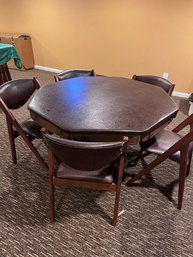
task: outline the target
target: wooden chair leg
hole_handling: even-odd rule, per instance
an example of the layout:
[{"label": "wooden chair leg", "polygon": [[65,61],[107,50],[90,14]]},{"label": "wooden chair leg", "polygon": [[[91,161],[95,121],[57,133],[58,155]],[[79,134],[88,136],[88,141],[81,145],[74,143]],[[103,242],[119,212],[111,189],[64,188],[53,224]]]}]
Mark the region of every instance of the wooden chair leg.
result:
[{"label": "wooden chair leg", "polygon": [[49,186],[50,190],[50,221],[53,222],[54,220],[54,187],[53,182],[50,182]]},{"label": "wooden chair leg", "polygon": [[11,123],[10,123],[8,119],[7,120],[7,124],[9,139],[10,145],[12,156],[13,163],[16,164],[17,162],[16,152],[15,143],[13,135],[13,127]]},{"label": "wooden chair leg", "polygon": [[23,136],[23,138],[26,143],[30,149],[36,157],[42,166],[47,172],[48,170],[48,166],[47,164],[43,159],[37,150],[31,142],[27,139],[26,139],[27,137],[24,138]]},{"label": "wooden chair leg", "polygon": [[48,170],[48,166],[47,164],[41,156],[35,147],[29,139],[21,128],[15,120],[13,124],[13,125],[16,129],[20,135],[23,139],[24,141],[36,157],[42,166],[47,172]]},{"label": "wooden chair leg", "polygon": [[121,190],[121,186],[123,173],[123,169],[125,164],[125,157],[123,156],[121,156],[120,164],[119,165],[118,172],[117,185],[115,198],[114,211],[112,222],[112,225],[115,226],[116,226],[118,217],[119,206]]},{"label": "wooden chair leg", "polygon": [[181,150],[180,165],[179,179],[179,183],[178,200],[178,209],[180,209],[181,211],[183,199],[184,189],[185,180],[187,172],[187,162],[188,148],[186,147]]},{"label": "wooden chair leg", "polygon": [[127,181],[125,185],[128,186],[135,182],[135,181],[139,179],[143,176],[145,175],[158,165],[162,163],[162,162],[168,158],[168,155],[165,151],[165,153],[159,156],[154,160],[143,168],[142,170],[129,180]]},{"label": "wooden chair leg", "polygon": [[112,222],[112,225],[115,226],[116,226],[118,217],[119,205],[120,200],[120,196],[121,188],[119,188],[116,192],[115,198],[114,211]]},{"label": "wooden chair leg", "polygon": [[48,169],[49,175],[49,190],[50,206],[50,221],[53,222],[54,220],[54,201],[55,197],[54,196],[54,188],[55,190],[53,181],[54,169],[54,156],[50,149],[48,151],[48,155],[49,171]]},{"label": "wooden chair leg", "polygon": [[9,133],[10,143],[13,150],[12,149],[13,157],[13,161],[16,161],[16,152],[14,143],[13,134],[13,127],[11,126],[14,126],[17,131],[27,145],[36,157],[45,170],[48,171],[48,166],[47,164],[41,156],[35,147],[26,135],[20,126],[18,122],[14,119],[10,122],[7,117],[7,124]]},{"label": "wooden chair leg", "polygon": [[190,171],[191,164],[192,160],[192,151],[189,157],[189,160],[187,161],[189,161],[187,166],[186,177],[189,175]]}]

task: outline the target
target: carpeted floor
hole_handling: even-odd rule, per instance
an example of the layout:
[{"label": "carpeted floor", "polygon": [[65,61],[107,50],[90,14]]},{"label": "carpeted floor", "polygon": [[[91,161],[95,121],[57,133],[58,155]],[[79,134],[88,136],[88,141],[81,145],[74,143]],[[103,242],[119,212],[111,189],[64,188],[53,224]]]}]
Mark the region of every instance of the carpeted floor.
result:
[{"label": "carpeted floor", "polygon": [[[57,188],[56,195],[56,221],[51,225],[49,218],[48,177],[30,151],[21,140],[17,139],[18,164],[13,165],[9,148],[7,130],[4,115],[0,112],[0,123],[1,129],[0,138],[1,142],[0,147],[0,247],[0,257],[44,257],[70,256],[87,257],[120,257],[124,256],[147,257],[193,257],[193,211],[192,196],[193,192],[192,171],[186,181],[183,209],[179,211],[176,207],[178,186],[178,165],[168,160],[156,169],[139,184],[126,188],[123,183],[120,209],[125,211],[119,218],[119,222],[116,228],[110,225],[110,219],[112,215],[114,200],[114,193],[72,189]],[[36,75],[42,85],[54,82],[52,73],[34,70],[24,72],[12,70],[11,74],[13,78],[31,78]],[[179,116],[170,124],[171,128],[186,117],[188,104],[184,99],[173,98],[180,106]],[[47,152],[45,146],[37,140],[35,144],[44,157],[47,158]],[[27,108],[15,113],[19,120],[28,115]]]}]

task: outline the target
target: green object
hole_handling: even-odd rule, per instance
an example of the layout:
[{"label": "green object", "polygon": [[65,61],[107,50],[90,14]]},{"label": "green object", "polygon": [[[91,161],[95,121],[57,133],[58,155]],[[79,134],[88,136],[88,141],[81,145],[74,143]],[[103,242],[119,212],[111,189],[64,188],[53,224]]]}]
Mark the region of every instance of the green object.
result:
[{"label": "green object", "polygon": [[20,69],[22,68],[22,63],[20,58],[14,46],[10,44],[0,44],[0,65],[2,65],[13,59],[14,61],[16,66]]}]

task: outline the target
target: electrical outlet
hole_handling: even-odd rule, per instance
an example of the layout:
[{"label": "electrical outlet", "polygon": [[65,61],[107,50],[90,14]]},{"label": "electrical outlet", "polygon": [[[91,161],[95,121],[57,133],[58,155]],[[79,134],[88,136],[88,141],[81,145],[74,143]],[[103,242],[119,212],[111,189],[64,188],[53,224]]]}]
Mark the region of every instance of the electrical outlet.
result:
[{"label": "electrical outlet", "polygon": [[163,78],[168,79],[169,75],[168,73],[164,72],[163,74]]}]

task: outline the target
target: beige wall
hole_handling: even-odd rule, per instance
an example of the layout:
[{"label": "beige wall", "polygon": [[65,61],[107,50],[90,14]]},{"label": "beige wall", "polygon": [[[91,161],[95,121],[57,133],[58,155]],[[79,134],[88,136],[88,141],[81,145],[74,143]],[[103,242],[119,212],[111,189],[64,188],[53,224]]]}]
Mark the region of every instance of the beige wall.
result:
[{"label": "beige wall", "polygon": [[58,69],[79,68],[94,68],[97,73],[115,76],[121,76],[130,77],[134,74],[153,74],[162,76],[163,72],[169,72],[169,80],[176,84],[176,91],[187,93],[193,92],[193,0],[78,0],[1,0],[0,32],[27,32],[31,35],[35,58],[35,64]]}]

